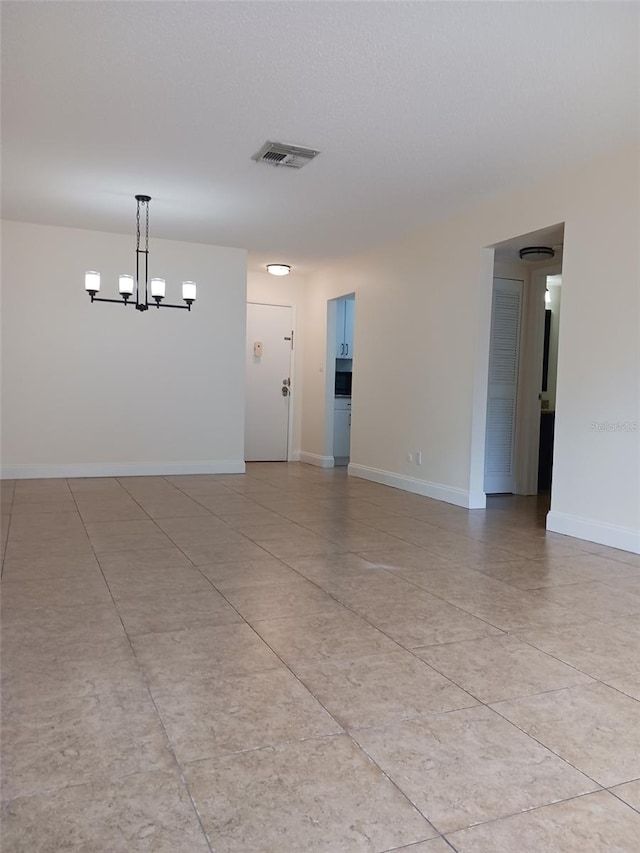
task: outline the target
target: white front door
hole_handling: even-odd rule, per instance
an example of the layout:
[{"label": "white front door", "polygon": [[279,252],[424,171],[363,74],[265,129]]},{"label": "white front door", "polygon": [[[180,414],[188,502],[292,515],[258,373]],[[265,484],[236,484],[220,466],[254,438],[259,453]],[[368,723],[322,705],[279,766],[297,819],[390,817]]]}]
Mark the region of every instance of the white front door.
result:
[{"label": "white front door", "polygon": [[512,493],[515,488],[514,454],[515,424],[518,380],[520,331],[523,285],[523,281],[495,278],[493,284],[493,291],[489,361],[488,396],[486,429],[484,490],[486,494]]},{"label": "white front door", "polygon": [[288,457],[288,444],[292,339],[292,307],[284,306],[248,303],[247,308],[246,379],[245,442],[245,461],[286,461]]}]

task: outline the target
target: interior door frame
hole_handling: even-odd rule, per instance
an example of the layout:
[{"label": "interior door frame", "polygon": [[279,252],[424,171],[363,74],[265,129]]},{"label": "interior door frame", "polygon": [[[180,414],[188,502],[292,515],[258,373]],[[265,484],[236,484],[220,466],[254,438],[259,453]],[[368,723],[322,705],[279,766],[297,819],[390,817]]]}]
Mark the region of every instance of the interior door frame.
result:
[{"label": "interior door frame", "polygon": [[538,466],[540,435],[540,416],[541,408],[539,395],[542,387],[545,306],[544,297],[547,276],[562,274],[562,260],[531,270],[526,296],[523,302],[522,332],[523,336],[518,381],[519,389],[515,428],[516,436],[514,452],[515,486],[514,494],[538,495]]},{"label": "interior door frame", "polygon": [[[484,490],[484,470],[486,439],[486,423],[490,336],[493,280],[495,273],[495,244],[482,247],[478,255],[477,304],[478,320],[475,353],[475,369],[473,377],[469,487],[468,505],[470,509],[485,509],[487,505],[486,494]],[[557,274],[563,270],[566,248],[563,248],[554,264],[530,271],[530,281],[539,273],[543,274],[546,285],[546,276]],[[529,457],[529,471],[534,468],[530,461],[535,459],[535,469],[537,473],[537,455],[539,447],[539,423],[537,430],[538,444],[531,440],[526,447]],[[558,336],[562,339],[562,314]],[[542,369],[542,348],[540,354],[540,372]],[[556,411],[560,399],[556,393]],[[540,389],[535,389],[535,395],[536,401]],[[554,445],[554,463],[557,449]],[[566,220],[561,220],[566,229]],[[540,338],[540,348],[544,339]]]},{"label": "interior door frame", "polygon": [[337,302],[341,297],[334,297],[327,300],[327,332],[325,356],[325,408],[323,454],[322,463],[323,467],[334,467],[333,443],[334,427],[335,371],[337,323]]},{"label": "interior door frame", "polygon": [[276,302],[264,300],[251,299],[247,299],[246,304],[262,305],[272,307],[283,307],[291,309],[291,321],[293,337],[293,345],[291,349],[290,360],[290,371],[289,404],[287,430],[287,450],[286,452],[287,462],[295,462],[293,445],[294,441],[294,413],[297,381],[296,376],[297,324],[297,318],[296,305],[290,302]]},{"label": "interior door frame", "polygon": [[[337,301],[350,297],[354,297],[354,319],[355,315],[357,297],[355,291],[349,291],[327,299],[326,303],[327,307],[326,324],[327,330],[325,352],[325,406],[323,456],[321,461],[322,467],[334,467],[334,421],[336,342],[337,328]],[[355,318],[354,320],[354,336],[355,334]]]}]

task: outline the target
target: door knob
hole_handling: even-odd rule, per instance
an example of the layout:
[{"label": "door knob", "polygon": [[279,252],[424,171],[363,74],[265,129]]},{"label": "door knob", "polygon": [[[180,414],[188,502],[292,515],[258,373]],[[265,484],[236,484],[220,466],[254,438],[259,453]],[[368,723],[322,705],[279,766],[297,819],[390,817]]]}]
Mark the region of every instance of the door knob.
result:
[{"label": "door knob", "polygon": [[281,392],[283,397],[287,397],[289,393],[289,390],[287,386],[285,385],[282,386]]}]

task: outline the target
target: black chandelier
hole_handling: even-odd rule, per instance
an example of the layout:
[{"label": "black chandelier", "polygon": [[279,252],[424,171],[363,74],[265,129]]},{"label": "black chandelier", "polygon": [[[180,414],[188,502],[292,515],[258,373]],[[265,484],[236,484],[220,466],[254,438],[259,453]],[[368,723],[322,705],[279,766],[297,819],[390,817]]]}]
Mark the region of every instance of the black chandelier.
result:
[{"label": "black chandelier", "polygon": [[[186,305],[162,303],[165,296],[166,281],[161,278],[148,279],[149,245],[149,204],[151,197],[147,195],[136,195],[137,206],[136,223],[136,263],[135,286],[135,302],[131,301],[134,290],[134,276],[122,273],[119,277],[119,287],[120,299],[103,298],[96,295],[100,289],[100,273],[95,271],[86,271],[85,276],[85,289],[90,296],[91,302],[106,302],[133,305],[140,311],[145,311],[154,304],[149,301],[149,284],[151,297],[154,301],[157,308],[165,307],[191,310],[191,306],[196,298],[196,282],[185,280],[182,284],[182,297]],[[145,209],[145,249],[140,249],[140,212],[141,204]]]}]

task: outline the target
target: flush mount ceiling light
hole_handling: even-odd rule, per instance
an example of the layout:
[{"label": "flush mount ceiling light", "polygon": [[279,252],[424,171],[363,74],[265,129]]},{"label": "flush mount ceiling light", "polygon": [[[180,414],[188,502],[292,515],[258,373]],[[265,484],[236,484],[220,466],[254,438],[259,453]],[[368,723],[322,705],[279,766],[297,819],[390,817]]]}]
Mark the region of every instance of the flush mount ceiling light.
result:
[{"label": "flush mount ceiling light", "polygon": [[291,266],[286,264],[267,264],[266,267],[267,270],[270,274],[278,276],[284,276],[290,274],[291,270]]},{"label": "flush mount ceiling light", "polygon": [[534,246],[536,247],[528,247],[522,248],[519,252],[519,257],[523,260],[532,262],[536,262],[544,260],[549,260],[555,256],[554,248],[548,247]]},{"label": "flush mount ceiling light", "polygon": [[[149,255],[149,203],[152,197],[145,195],[136,195],[137,206],[136,223],[136,272],[135,277],[129,274],[120,274],[119,279],[119,287],[120,299],[101,298],[96,295],[100,290],[100,273],[95,271],[86,271],[85,276],[85,289],[89,294],[92,302],[109,302],[127,305],[132,304],[140,311],[145,311],[154,304],[149,301],[149,283],[152,298],[157,308],[165,307],[191,310],[191,306],[196,298],[196,283],[192,281],[182,281],[182,298],[185,305],[161,303],[165,296],[166,281],[162,278],[148,278]],[[142,205],[145,209],[145,249],[140,249],[140,209]],[[135,287],[135,302],[131,301]]]}]

